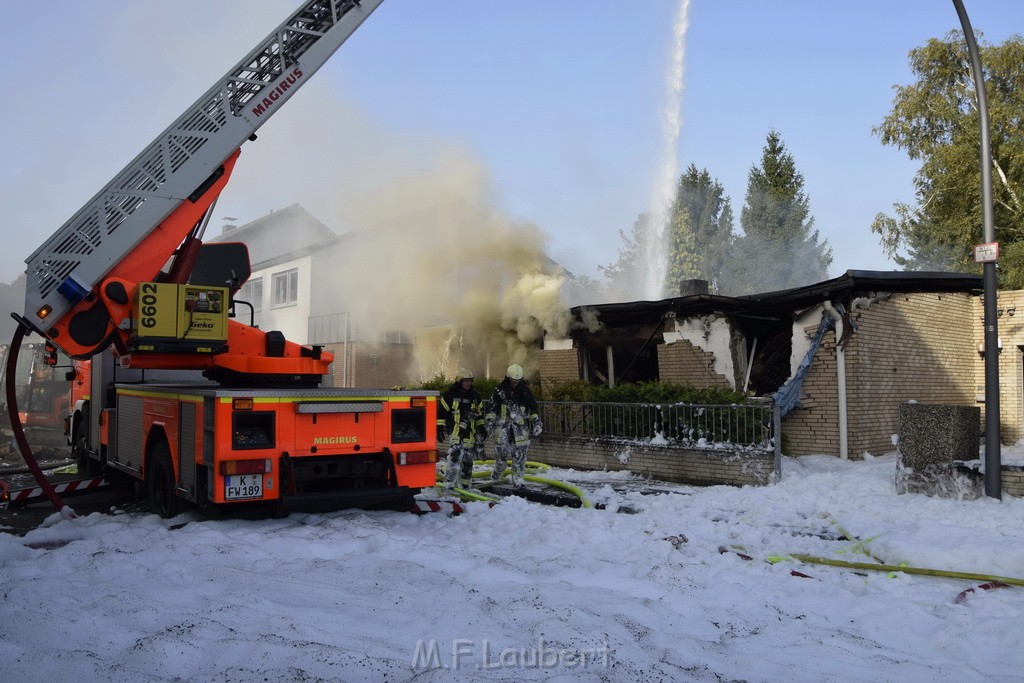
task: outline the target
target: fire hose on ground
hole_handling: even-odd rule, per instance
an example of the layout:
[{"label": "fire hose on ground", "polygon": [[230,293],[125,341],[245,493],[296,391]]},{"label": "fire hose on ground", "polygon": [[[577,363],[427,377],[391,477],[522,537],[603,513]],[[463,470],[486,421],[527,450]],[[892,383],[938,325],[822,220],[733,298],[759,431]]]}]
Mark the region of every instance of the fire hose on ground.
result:
[{"label": "fire hose on ground", "polygon": [[790,554],[789,557],[805,563],[825,565],[851,569],[878,571],[896,573],[900,572],[910,574],[988,582],[996,582],[1019,587],[1024,587],[1024,579],[1020,578],[998,576],[979,573],[963,572],[910,566],[847,561],[802,554]]},{"label": "fire hose on ground", "polygon": [[[595,506],[583,490],[576,486],[563,481],[536,476],[535,474],[524,474],[524,480],[563,490],[579,498],[582,507],[590,509]],[[477,501],[488,501],[492,502],[498,498],[484,493],[454,487],[453,492],[465,499]],[[550,469],[549,465],[533,461],[527,461],[526,465],[529,470],[535,472],[541,472]],[[493,475],[487,471],[473,474],[475,478],[488,478]],[[482,460],[474,463],[494,466],[495,460]],[[503,481],[510,474],[511,470],[507,468],[499,481]],[[440,476],[437,482],[442,483]]]},{"label": "fire hose on ground", "polygon": [[[772,564],[790,561],[834,567],[844,569],[886,572],[893,579],[897,573],[980,582],[977,586],[967,588],[959,593],[955,600],[958,605],[964,603],[969,595],[981,590],[990,590],[1014,586],[1024,588],[1024,578],[1010,577],[973,572],[966,572],[911,566],[905,563],[895,564],[886,563],[868,550],[866,544],[878,537],[876,536],[859,540],[833,520],[832,524],[838,529],[843,538],[854,543],[838,552],[852,552],[864,555],[875,562],[853,561],[797,553],[768,555],[765,559]],[[719,553],[732,552],[744,560],[753,561],[753,557],[743,552],[741,547],[735,546],[729,548],[719,547]],[[800,572],[792,571],[792,575],[806,578],[813,578]]]}]

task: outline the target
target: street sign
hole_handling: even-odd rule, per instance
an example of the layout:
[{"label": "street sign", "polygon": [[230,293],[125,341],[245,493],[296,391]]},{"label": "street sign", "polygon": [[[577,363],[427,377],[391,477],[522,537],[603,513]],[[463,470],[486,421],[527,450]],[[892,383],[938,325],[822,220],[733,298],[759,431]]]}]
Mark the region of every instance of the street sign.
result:
[{"label": "street sign", "polygon": [[998,261],[999,251],[999,247],[998,242],[993,242],[974,246],[974,259],[976,263],[994,263]]}]

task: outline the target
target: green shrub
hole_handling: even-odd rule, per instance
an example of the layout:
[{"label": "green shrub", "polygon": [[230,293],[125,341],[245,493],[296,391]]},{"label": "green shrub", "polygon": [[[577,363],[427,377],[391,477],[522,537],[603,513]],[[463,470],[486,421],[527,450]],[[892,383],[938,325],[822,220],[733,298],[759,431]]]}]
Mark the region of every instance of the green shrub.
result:
[{"label": "green shrub", "polygon": [[441,392],[445,391],[450,387],[452,380],[447,379],[440,375],[435,375],[434,377],[418,385],[404,385],[399,388],[406,390],[433,390]]},{"label": "green shrub", "polygon": [[551,401],[563,401],[580,402],[587,401],[587,392],[592,386],[590,383],[583,380],[553,380],[545,383],[544,399]]},{"label": "green shrub", "polygon": [[[404,385],[398,388],[406,390],[434,390],[442,393],[452,386],[454,379],[448,379],[440,375],[436,376],[427,381],[417,385]],[[485,404],[489,400],[494,388],[501,380],[479,377],[474,379],[474,387],[480,394]]]},{"label": "green shrub", "polygon": [[598,386],[582,380],[566,380],[547,383],[544,400],[559,401],[614,403],[662,404],[684,403],[695,404],[724,404],[745,403],[748,397],[745,393],[727,388],[702,388],[662,381],[651,381],[623,384],[613,387]]}]

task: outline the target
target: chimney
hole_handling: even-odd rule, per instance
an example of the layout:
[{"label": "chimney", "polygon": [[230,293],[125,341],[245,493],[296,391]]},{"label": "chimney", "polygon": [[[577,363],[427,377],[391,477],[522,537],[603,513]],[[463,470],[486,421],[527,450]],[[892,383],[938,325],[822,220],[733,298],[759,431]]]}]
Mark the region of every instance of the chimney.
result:
[{"label": "chimney", "polygon": [[700,279],[685,279],[680,281],[679,290],[679,296],[682,297],[697,295],[707,295],[709,292],[709,281]]}]

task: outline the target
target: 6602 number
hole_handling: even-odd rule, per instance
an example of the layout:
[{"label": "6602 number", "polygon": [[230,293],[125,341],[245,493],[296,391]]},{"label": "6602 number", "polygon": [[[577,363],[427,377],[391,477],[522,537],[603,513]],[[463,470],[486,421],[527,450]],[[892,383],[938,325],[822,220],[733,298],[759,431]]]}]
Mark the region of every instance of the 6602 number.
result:
[{"label": "6602 number", "polygon": [[145,328],[154,328],[157,324],[156,316],[157,312],[157,288],[155,284],[149,283],[145,283],[141,285],[140,310],[140,325]]}]

